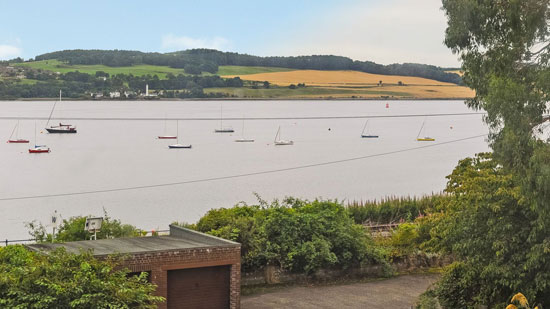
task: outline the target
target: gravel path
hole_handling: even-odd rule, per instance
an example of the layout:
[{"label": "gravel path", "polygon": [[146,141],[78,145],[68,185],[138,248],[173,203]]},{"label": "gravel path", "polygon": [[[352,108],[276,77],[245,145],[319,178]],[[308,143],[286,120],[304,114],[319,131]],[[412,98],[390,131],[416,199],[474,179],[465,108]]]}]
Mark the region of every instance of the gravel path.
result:
[{"label": "gravel path", "polygon": [[363,308],[411,308],[419,295],[438,279],[438,275],[406,275],[378,281],[334,286],[291,287],[267,293],[248,296],[243,296],[241,300],[241,308],[245,309],[250,308]]}]

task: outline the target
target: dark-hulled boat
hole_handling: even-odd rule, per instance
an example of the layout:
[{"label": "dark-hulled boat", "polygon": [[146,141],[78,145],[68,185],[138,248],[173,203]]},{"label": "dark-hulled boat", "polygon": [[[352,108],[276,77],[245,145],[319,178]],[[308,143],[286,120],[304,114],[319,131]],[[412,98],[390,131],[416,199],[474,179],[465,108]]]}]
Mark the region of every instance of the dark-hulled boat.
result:
[{"label": "dark-hulled boat", "polygon": [[48,132],[49,133],[77,133],[76,127],[75,126],[59,123],[59,125],[57,126],[51,126],[46,128],[46,129]]},{"label": "dark-hulled boat", "polygon": [[[49,132],[47,133],[77,133],[76,127],[72,125],[59,123],[59,125],[57,126],[52,126],[44,128]],[[50,115],[46,124],[46,126],[47,126],[53,114],[57,101],[56,101],[53,106]],[[61,99],[62,93],[60,89],[59,96],[59,102],[61,102]]]}]

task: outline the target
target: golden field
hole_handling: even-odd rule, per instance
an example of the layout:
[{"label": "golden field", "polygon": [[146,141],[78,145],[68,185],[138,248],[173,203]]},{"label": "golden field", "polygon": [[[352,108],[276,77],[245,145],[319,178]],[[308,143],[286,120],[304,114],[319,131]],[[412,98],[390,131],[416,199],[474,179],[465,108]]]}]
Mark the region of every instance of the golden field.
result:
[{"label": "golden field", "polygon": [[[278,89],[251,89],[247,90],[223,91],[239,97],[290,98],[384,98],[407,99],[460,99],[473,97],[475,93],[469,88],[450,83],[441,82],[429,79],[416,77],[373,74],[355,71],[294,70],[293,71],[235,75],[227,75],[222,77],[230,78],[238,76],[242,79],[248,81],[267,81],[274,85],[277,85]],[[306,87],[292,90],[288,89],[287,85],[305,83]],[[382,86],[378,86],[378,81],[382,81]],[[405,83],[399,87],[398,82]]]},{"label": "golden field", "polygon": [[243,80],[258,81],[267,81],[273,84],[283,86],[287,86],[291,84],[303,83],[313,86],[359,86],[376,85],[380,80],[385,84],[396,84],[400,81],[408,85],[455,85],[453,84],[418,77],[400,76],[372,74],[356,71],[333,71],[311,70],[294,70],[296,71],[264,73],[243,75],[227,75],[222,77],[230,78],[238,76]]}]

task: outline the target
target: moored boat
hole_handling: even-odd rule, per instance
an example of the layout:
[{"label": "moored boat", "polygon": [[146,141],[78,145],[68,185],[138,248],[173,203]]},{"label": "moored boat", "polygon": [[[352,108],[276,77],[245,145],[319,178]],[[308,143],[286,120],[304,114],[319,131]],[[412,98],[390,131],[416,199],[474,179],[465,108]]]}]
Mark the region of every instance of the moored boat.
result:
[{"label": "moored boat", "polygon": [[33,148],[29,148],[28,151],[30,153],[48,153],[50,152],[50,148],[48,146],[44,145],[37,145],[36,126],[36,122],[35,124],[35,145]]},{"label": "moored boat", "polygon": [[[53,106],[50,115],[46,124],[46,128],[45,128],[48,132],[49,133],[77,133],[77,130],[75,126],[69,124],[65,124],[59,123],[59,125],[57,126],[53,126],[47,127],[52,116],[56,105],[57,101],[56,101]],[[59,96],[59,102],[61,102],[62,91],[60,89]]]},{"label": "moored boat", "polygon": [[379,136],[377,135],[369,134],[368,131],[368,119],[365,124],[362,132],[361,135],[362,138],[379,138]]},{"label": "moored boat", "polygon": [[234,131],[235,130],[231,127],[223,127],[223,106],[221,102],[220,103],[220,128],[213,131],[216,133],[233,133]]},{"label": "moored boat", "polygon": [[177,138],[176,136],[177,141],[176,144],[168,145],[168,148],[171,149],[187,149],[192,148],[192,145],[190,144],[180,144],[179,141],[179,122],[177,122]]},{"label": "moored boat", "polygon": [[291,140],[285,140],[281,139],[281,135],[280,132],[281,130],[279,126],[277,133],[275,137],[274,144],[274,145],[278,146],[283,145],[293,145],[294,142]]},{"label": "moored boat", "polygon": [[46,129],[48,132],[49,133],[77,133],[76,127],[75,127],[71,125],[59,123],[59,125],[57,126],[51,126],[46,128]]},{"label": "moored boat", "polygon": [[242,137],[235,140],[235,142],[254,142],[254,139],[245,138],[244,133],[244,116],[243,116],[242,133]]},{"label": "moored boat", "polygon": [[50,152],[50,148],[44,145],[35,145],[35,147],[28,150],[30,154],[31,153],[48,153]]},{"label": "moored boat", "polygon": [[[29,140],[19,138],[18,136],[19,128],[19,121],[18,121],[13,130],[7,142],[10,143],[29,143]],[[15,138],[13,138],[13,137],[15,133]]]},{"label": "moored boat", "polygon": [[435,138],[430,137],[430,136],[425,133],[425,135],[424,137],[420,137],[421,134],[425,128],[425,118],[420,129],[417,136],[416,141],[435,141]]}]

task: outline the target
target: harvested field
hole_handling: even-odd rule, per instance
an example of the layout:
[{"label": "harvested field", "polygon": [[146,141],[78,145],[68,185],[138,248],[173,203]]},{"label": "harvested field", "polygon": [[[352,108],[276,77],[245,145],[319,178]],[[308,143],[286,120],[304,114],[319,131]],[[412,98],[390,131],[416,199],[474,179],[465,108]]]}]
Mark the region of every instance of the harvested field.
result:
[{"label": "harvested field", "polygon": [[280,72],[264,73],[244,75],[230,75],[222,76],[227,78],[239,76],[242,80],[259,81],[267,81],[277,85],[286,86],[293,84],[304,83],[309,86],[363,86],[376,85],[380,80],[385,84],[393,84],[397,85],[399,81],[408,85],[454,85],[454,84],[416,77],[385,75],[373,74],[355,71],[333,71],[311,70],[294,70],[296,71]]}]

